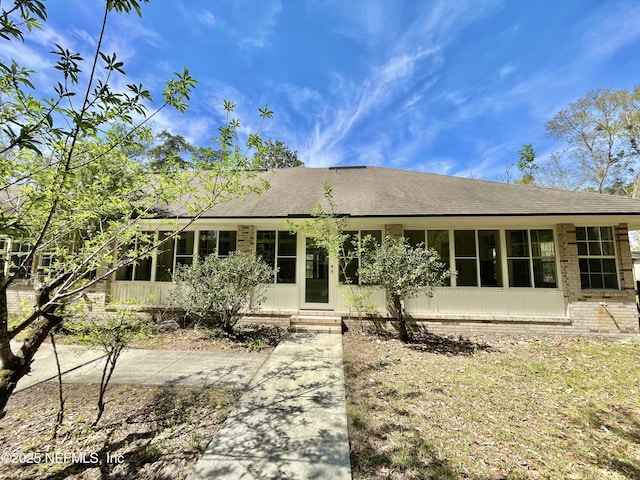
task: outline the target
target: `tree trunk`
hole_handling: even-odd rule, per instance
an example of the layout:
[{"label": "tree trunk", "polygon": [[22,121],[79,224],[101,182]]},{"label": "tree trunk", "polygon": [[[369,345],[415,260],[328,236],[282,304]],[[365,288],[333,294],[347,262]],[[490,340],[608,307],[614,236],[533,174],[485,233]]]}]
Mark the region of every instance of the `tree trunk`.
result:
[{"label": "tree trunk", "polygon": [[404,318],[401,297],[398,295],[392,295],[391,301],[392,313],[393,317],[396,319],[397,323],[399,338],[402,342],[407,342],[410,340],[410,336],[406,327],[406,323]]},{"label": "tree trunk", "polygon": [[[47,313],[41,312],[32,326],[32,331],[24,341],[19,354],[15,356],[10,346],[10,337],[8,329],[8,314],[6,289],[0,289],[0,415],[0,419],[6,415],[6,406],[17,385],[18,381],[30,372],[33,359],[39,348],[55,326],[61,322],[62,318],[54,314],[55,308],[51,308]],[[44,298],[48,299],[48,294]]]}]

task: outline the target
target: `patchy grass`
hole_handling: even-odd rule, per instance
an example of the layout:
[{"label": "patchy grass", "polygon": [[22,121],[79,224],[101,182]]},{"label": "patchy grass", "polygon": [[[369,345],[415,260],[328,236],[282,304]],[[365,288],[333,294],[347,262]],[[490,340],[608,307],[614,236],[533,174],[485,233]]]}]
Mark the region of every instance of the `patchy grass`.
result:
[{"label": "patchy grass", "polygon": [[25,479],[134,479],[185,478],[191,471],[195,462],[228,415],[239,396],[239,392],[211,387],[197,390],[175,387],[113,386],[108,391],[108,405],[101,421],[96,428],[91,426],[96,412],[97,385],[65,385],[66,407],[65,418],[54,439],[52,435],[57,409],[57,384],[44,383],[16,393],[10,399],[7,416],[0,421],[0,451],[3,455],[0,464],[0,478]]},{"label": "patchy grass", "polygon": [[395,339],[349,333],[344,338],[345,362],[353,472],[354,479],[408,479],[415,478],[454,479],[531,479],[535,478],[606,479],[640,478],[640,341],[619,342],[588,339],[540,338],[485,338],[459,339],[423,334],[415,342],[403,344]]}]

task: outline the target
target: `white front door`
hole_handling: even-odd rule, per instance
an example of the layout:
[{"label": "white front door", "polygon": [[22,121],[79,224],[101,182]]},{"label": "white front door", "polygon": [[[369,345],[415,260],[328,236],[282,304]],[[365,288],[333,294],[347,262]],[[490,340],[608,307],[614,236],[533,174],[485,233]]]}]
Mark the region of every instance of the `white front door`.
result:
[{"label": "white front door", "polygon": [[311,239],[306,238],[305,249],[305,257],[302,308],[307,309],[330,310],[334,309],[333,300],[334,290],[333,271],[328,253],[324,248],[316,246]]}]

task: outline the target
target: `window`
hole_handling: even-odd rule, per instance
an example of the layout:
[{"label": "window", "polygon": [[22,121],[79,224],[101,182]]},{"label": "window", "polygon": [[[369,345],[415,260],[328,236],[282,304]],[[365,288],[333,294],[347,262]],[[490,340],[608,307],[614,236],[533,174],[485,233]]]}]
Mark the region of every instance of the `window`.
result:
[{"label": "window", "polygon": [[[408,243],[414,247],[421,245],[423,245],[427,248],[432,248],[437,252],[440,258],[440,262],[444,264],[446,269],[450,269],[450,253],[449,230],[428,230],[425,235],[425,230],[404,230],[404,237],[407,239]],[[450,286],[452,281],[448,277],[443,285]]]},{"label": "window", "polygon": [[176,258],[175,263],[176,267],[179,265],[190,265],[193,263],[194,247],[194,242],[195,232],[191,231],[185,231],[176,237]]},{"label": "window", "polygon": [[457,286],[478,286],[477,266],[476,235],[474,230],[454,230],[454,237],[455,259],[455,267],[458,273],[456,280]]},{"label": "window", "polygon": [[11,250],[9,258],[9,270],[10,274],[13,274],[16,279],[27,279],[31,278],[33,259],[30,259],[27,263],[23,265],[25,259],[31,250],[31,246],[29,242],[21,239],[14,239],[10,242],[11,246]]},{"label": "window", "polygon": [[583,289],[618,289],[618,278],[616,262],[613,229],[610,227],[576,227],[576,233],[578,250],[581,285]]},{"label": "window", "polygon": [[551,229],[543,230],[506,230],[506,236],[507,262],[510,287],[557,288],[557,280],[554,235]]},{"label": "window", "polygon": [[479,258],[480,272],[480,284],[484,287],[498,287],[502,286],[502,264],[500,246],[500,238],[499,231],[495,230],[479,230],[478,235]]},{"label": "window", "polygon": [[170,232],[159,232],[158,241],[161,243],[156,258],[156,264],[155,281],[172,281],[174,266],[175,242],[175,238],[165,241],[170,236]]},{"label": "window", "polygon": [[[191,265],[196,254],[196,245],[198,258],[203,258],[207,255],[216,253],[221,257],[227,257],[231,251],[235,251],[237,235],[236,231],[222,231],[212,230],[198,232],[196,241],[196,231],[184,231],[169,240],[172,232],[158,232],[157,240],[160,244],[155,255],[155,281],[166,282],[172,281],[175,268],[181,265]],[[139,260],[118,270],[116,274],[116,280],[122,280],[150,281],[152,277],[152,256]],[[154,232],[146,232],[152,242],[156,238]]]},{"label": "window", "polygon": [[224,258],[228,256],[232,252],[236,251],[237,245],[237,231],[219,231],[218,252],[218,257]]},{"label": "window", "polygon": [[276,283],[285,283],[289,284],[296,283],[296,266],[297,238],[297,234],[284,231],[257,231],[256,252],[268,265],[277,270],[275,279]]},{"label": "window", "polygon": [[[361,259],[355,256],[359,245],[362,245],[362,240],[367,237],[371,237],[375,243],[380,244],[382,241],[382,230],[363,230],[359,231],[349,231],[343,232],[349,236],[345,241],[343,245],[344,254],[340,260],[339,283],[347,283],[347,278],[350,283],[355,284],[359,284],[358,271]],[[367,248],[374,248],[374,245],[367,245]],[[362,253],[366,255],[367,252]]]},{"label": "window", "polygon": [[502,257],[500,243],[500,232],[496,230],[454,230],[455,262],[457,273],[456,286],[469,286],[496,287],[502,286]]},{"label": "window", "polygon": [[215,254],[217,251],[218,233],[215,229],[210,231],[199,231],[199,244],[198,255],[200,259],[202,259],[207,256],[211,254]]},{"label": "window", "polygon": [[198,255],[201,259],[210,254],[217,254],[217,256],[223,258],[228,256],[230,252],[236,251],[237,245],[237,231],[224,231],[211,230],[207,231],[199,231]]},{"label": "window", "polygon": [[420,245],[425,245],[426,241],[425,234],[425,230],[404,230],[403,235],[411,246],[416,247]]}]

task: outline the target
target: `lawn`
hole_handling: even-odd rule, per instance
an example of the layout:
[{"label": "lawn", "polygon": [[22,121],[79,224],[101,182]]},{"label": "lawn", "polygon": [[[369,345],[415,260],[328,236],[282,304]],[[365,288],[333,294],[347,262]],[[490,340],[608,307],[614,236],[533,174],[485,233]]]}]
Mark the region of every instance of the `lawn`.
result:
[{"label": "lawn", "polygon": [[535,478],[602,479],[640,478],[640,341],[615,341],[590,339],[489,337],[468,339],[451,338],[422,334],[413,343],[405,344],[389,337],[351,333],[344,336],[345,364],[353,474],[354,479],[399,479],[422,478],[449,479],[531,479]]}]

